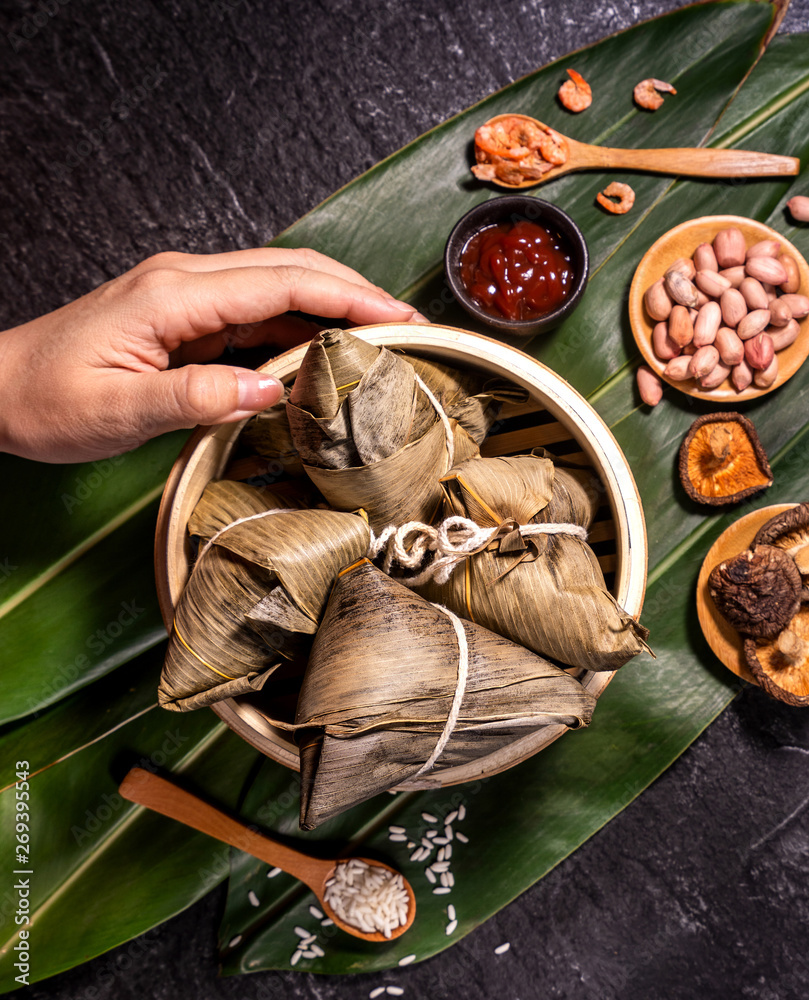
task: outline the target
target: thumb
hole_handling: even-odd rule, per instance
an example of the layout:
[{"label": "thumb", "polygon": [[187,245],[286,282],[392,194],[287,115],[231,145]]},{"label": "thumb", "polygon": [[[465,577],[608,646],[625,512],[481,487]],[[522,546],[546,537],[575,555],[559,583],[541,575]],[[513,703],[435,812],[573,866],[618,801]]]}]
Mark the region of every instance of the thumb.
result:
[{"label": "thumb", "polygon": [[263,373],[221,365],[187,365],[180,368],[152,373],[139,373],[133,377],[134,398],[130,401],[135,419],[141,422],[143,430],[149,437],[169,431],[201,424],[206,425],[237,421],[275,404],[283,396],[284,387],[277,378]]}]

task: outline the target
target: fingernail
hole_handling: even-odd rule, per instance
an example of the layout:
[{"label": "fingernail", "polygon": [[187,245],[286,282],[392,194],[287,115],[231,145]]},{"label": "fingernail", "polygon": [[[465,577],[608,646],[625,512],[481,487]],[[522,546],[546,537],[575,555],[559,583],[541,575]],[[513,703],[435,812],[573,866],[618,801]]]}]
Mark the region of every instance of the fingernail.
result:
[{"label": "fingernail", "polygon": [[246,371],[238,371],[237,375],[238,387],[238,409],[246,411],[259,411],[276,403],[280,398],[283,392],[283,384],[276,378],[262,373]]},{"label": "fingernail", "polygon": [[419,324],[425,324],[429,325],[431,322],[429,319],[418,312],[414,312],[412,316],[410,317],[409,322]]}]

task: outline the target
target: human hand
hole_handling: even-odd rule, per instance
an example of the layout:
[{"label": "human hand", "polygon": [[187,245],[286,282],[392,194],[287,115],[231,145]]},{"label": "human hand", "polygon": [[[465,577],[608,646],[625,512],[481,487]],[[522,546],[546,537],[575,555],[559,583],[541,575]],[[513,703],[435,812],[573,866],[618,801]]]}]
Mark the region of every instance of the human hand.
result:
[{"label": "human hand", "polygon": [[239,420],[277,402],[284,389],[275,377],[225,365],[199,364],[219,356],[226,347],[273,343],[285,349],[312,337],[313,325],[286,313],[291,310],[363,324],[382,322],[425,322],[411,306],[396,300],[351,269],[315,251],[259,248],[211,255],[160,253],[59,310],[0,334],[0,450],[44,462],[75,462],[99,459],[133,449],[154,436],[174,429]]}]

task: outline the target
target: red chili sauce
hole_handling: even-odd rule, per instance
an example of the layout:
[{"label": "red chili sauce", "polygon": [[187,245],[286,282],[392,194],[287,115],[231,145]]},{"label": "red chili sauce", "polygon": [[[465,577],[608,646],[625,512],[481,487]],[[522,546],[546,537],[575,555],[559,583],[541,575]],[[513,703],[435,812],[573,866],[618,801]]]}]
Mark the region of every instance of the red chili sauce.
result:
[{"label": "red chili sauce", "polygon": [[488,227],[471,237],[461,252],[460,277],[471,297],[489,314],[513,320],[533,319],[551,312],[560,306],[571,292],[575,279],[571,252],[558,233],[526,220],[513,223],[501,223]]}]

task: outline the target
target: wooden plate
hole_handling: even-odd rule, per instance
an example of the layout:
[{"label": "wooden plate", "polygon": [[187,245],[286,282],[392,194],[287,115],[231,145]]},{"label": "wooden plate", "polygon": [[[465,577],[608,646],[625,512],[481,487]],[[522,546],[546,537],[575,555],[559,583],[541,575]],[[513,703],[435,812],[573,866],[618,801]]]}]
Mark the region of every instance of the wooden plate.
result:
[{"label": "wooden plate", "polygon": [[[609,429],[588,402],[560,376],[522,352],[487,337],[436,324],[416,328],[408,324],[371,326],[351,330],[376,345],[407,350],[444,363],[473,367],[495,377],[506,378],[527,390],[529,401],[501,415],[500,429],[484,442],[483,454],[510,454],[543,445],[589,462],[600,478],[609,512],[590,530],[590,541],[598,548],[600,566],[613,582],[610,590],[627,613],[639,618],[645,592],[647,544],[641,501],[629,465]],[[197,429],[175,463],[165,488],[158,517],[155,548],[156,584],[161,611],[168,631],[193,558],[185,524],[209,480],[222,477],[243,423]],[[562,726],[545,726],[476,761],[443,770],[399,786],[403,789],[434,787],[483,778],[515,765],[542,749],[568,730]],[[296,770],[299,766],[298,751],[288,734],[276,728],[249,697],[227,699],[212,706],[213,711],[243,739],[281,764]],[[277,357],[263,368],[287,383],[295,377],[307,346],[303,345]],[[599,698],[614,673],[586,671],[579,678],[587,691]]]},{"label": "wooden plate", "polygon": [[721,562],[738,554],[748,548],[759,529],[771,518],[797,505],[792,502],[765,507],[742,517],[723,532],[712,546],[704,560],[697,582],[697,611],[702,632],[714,653],[726,667],[741,678],[754,684],[758,683],[747,667],[744,655],[742,638],[717,610],[708,590],[708,578],[712,570]]},{"label": "wooden plate", "polygon": [[681,382],[666,379],[662,372],[667,363],[657,358],[652,348],[651,337],[654,324],[644,309],[643,297],[647,288],[663,275],[668,266],[680,257],[690,257],[700,243],[710,243],[720,229],[732,226],[740,229],[749,245],[764,239],[778,239],[784,251],[795,257],[800,273],[800,294],[809,294],[809,265],[797,249],[777,231],[752,219],[724,215],[700,217],[682,224],[670,230],[656,241],[641,259],[631,283],[629,299],[629,317],[634,338],[645,361],[654,372],[680,392],[724,407],[764,395],[784,384],[801,366],[809,353],[809,316],[800,322],[800,332],[793,344],[778,353],[779,371],[775,383],[765,390],[752,386],[738,393],[728,379],[714,390],[703,390],[691,379]]}]

